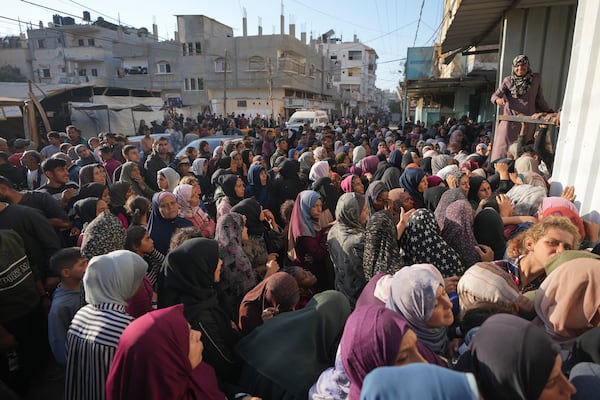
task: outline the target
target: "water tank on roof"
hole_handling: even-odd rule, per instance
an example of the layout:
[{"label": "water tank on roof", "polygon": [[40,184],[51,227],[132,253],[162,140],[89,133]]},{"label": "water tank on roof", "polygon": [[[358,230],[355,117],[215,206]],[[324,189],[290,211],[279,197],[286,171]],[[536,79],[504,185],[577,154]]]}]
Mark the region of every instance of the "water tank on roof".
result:
[{"label": "water tank on roof", "polygon": [[63,17],[60,15],[57,14],[53,15],[53,24],[56,26],[62,26],[63,24]]},{"label": "water tank on roof", "polygon": [[83,20],[88,22],[92,21],[91,20],[90,12],[88,11],[83,11]]},{"label": "water tank on roof", "polygon": [[75,23],[75,22],[74,18],[70,17],[63,17],[62,21],[63,25],[74,25]]}]

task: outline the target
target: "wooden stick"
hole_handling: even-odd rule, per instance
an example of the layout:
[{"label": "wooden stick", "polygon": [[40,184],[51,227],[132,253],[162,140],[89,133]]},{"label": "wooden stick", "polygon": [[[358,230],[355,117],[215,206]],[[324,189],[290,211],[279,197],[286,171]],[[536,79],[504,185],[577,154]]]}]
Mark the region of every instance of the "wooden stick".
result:
[{"label": "wooden stick", "polygon": [[530,116],[507,115],[498,115],[498,120],[503,121],[518,122],[522,122],[536,124],[555,125],[553,121],[552,120],[548,121],[547,122],[544,118],[536,119],[535,119]]}]

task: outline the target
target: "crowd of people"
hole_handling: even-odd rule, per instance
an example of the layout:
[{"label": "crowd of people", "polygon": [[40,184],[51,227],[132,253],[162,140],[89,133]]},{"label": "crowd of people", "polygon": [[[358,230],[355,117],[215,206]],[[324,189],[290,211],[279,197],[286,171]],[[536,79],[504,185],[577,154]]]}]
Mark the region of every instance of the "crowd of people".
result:
[{"label": "crowd of people", "polygon": [[[297,132],[278,127],[267,132],[257,118],[242,140],[225,140],[213,150],[205,140],[197,148],[187,146],[202,128],[202,121],[171,119],[161,123],[163,136],[129,145],[126,137],[109,132],[86,140],[76,126],[47,134],[48,144],[36,152],[26,139],[0,143],[0,243],[3,265],[0,272],[0,398],[23,398],[51,365],[64,376],[64,399],[381,399],[412,398],[467,399],[555,399],[584,398],[599,387],[600,285],[599,226],[579,217],[574,188],[567,186],[560,197],[547,197],[552,168],[540,155],[538,138],[546,135],[546,127],[538,126],[535,143],[525,129],[500,158],[492,159],[489,125],[472,123],[466,117],[425,126],[418,122],[403,130],[392,129],[382,120],[370,115],[363,118],[340,118],[318,131],[307,124]],[[224,118],[236,130],[239,118]]]}]

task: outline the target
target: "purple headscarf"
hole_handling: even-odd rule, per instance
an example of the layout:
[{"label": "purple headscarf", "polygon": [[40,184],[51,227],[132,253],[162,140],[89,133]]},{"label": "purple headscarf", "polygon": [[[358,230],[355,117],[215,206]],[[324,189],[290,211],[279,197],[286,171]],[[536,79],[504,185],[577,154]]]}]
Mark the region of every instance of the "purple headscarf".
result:
[{"label": "purple headscarf", "polygon": [[363,381],[368,373],[378,367],[394,365],[398,354],[403,337],[409,327],[408,323],[400,314],[380,306],[365,306],[356,309],[347,320],[340,343],[343,367],[350,381],[350,387],[349,400],[356,400],[360,399],[360,393]]}]

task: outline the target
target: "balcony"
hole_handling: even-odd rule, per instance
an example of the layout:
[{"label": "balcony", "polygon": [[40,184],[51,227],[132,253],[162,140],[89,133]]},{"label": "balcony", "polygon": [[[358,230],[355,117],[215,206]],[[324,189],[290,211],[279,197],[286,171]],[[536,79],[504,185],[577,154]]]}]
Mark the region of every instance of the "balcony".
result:
[{"label": "balcony", "polygon": [[281,71],[290,72],[298,74],[305,75],[306,73],[306,64],[297,60],[289,58],[278,58],[278,69]]},{"label": "balcony", "polygon": [[104,61],[106,57],[104,48],[98,47],[69,47],[64,49],[64,55],[67,60],[78,62],[83,61]]}]

